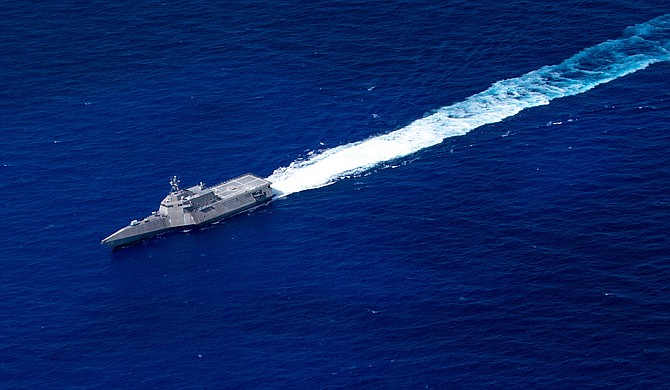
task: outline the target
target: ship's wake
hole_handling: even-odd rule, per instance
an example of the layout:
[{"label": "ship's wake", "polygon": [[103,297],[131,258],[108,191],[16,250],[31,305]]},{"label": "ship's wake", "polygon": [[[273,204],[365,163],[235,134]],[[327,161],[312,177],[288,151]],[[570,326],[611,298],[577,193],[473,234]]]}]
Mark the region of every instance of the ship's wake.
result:
[{"label": "ship's wake", "polygon": [[524,109],[548,104],[553,99],[579,94],[605,83],[643,69],[654,63],[670,60],[670,13],[645,23],[627,28],[621,38],[604,42],[586,49],[557,65],[547,66],[515,78],[498,81],[484,91],[452,105],[443,107],[432,114],[390,133],[325,150],[308,158],[295,160],[289,166],[276,169],[267,179],[273,183],[272,187],[281,196],[329,185],[341,178],[362,173],[383,162],[403,157],[442,142],[446,138],[463,135],[480,126],[499,122],[518,113]]}]

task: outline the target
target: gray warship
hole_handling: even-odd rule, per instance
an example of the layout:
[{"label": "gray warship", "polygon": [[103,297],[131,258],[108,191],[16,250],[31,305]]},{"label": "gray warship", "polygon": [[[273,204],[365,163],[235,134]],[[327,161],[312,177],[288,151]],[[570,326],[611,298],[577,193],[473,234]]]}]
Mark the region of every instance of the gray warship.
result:
[{"label": "gray warship", "polygon": [[274,195],[270,186],[271,182],[251,174],[246,174],[207,188],[204,183],[185,189],[179,189],[180,182],[175,175],[170,181],[171,189],[169,194],[163,199],[158,210],[141,220],[132,220],[129,225],[122,228],[100,242],[112,248],[121,247],[171,229],[204,225],[239,213],[260,204],[270,201]]}]

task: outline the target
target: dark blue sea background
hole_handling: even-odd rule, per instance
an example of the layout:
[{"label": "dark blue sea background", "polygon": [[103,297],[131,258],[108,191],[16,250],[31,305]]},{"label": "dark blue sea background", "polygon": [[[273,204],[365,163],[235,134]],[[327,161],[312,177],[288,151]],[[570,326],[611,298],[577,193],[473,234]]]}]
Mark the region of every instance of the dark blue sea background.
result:
[{"label": "dark blue sea background", "polygon": [[[670,57],[670,5],[663,1],[322,1],[19,1],[0,4],[3,36],[0,42],[0,186],[4,201],[0,239],[0,389],[398,388],[549,388],[553,389],[664,388],[670,377]],[[168,177],[177,174],[185,185],[220,182],[248,171],[270,179],[286,174],[302,175],[300,184],[261,207],[207,227],[171,232],[113,252],[99,240],[156,209],[169,190]],[[395,131],[419,130],[378,147],[359,151],[361,141],[376,141]],[[340,167],[361,157],[373,161],[350,170]],[[409,145],[415,148],[385,157],[384,152]],[[531,102],[515,112],[508,111],[510,102]],[[457,134],[449,126],[468,122],[470,127]],[[330,165],[317,161],[330,153],[336,156]],[[417,141],[425,136],[438,137],[428,146]]]}]

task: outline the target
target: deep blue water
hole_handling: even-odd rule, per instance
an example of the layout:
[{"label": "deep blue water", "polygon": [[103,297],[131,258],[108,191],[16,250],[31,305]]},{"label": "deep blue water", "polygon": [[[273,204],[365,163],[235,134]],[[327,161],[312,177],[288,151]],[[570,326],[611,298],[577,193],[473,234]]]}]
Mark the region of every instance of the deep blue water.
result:
[{"label": "deep blue water", "polygon": [[[525,1],[373,1],[293,2],[274,1],[190,2],[18,2],[0,5],[4,34],[0,44],[0,187],[5,200],[0,248],[0,388],[663,388],[670,376],[670,241],[670,8],[666,1],[535,2]],[[215,183],[249,171],[273,179],[283,195],[266,206],[205,228],[167,234],[112,253],[99,241],[122,226],[153,211],[169,189],[168,177],[179,174],[183,184]]]}]

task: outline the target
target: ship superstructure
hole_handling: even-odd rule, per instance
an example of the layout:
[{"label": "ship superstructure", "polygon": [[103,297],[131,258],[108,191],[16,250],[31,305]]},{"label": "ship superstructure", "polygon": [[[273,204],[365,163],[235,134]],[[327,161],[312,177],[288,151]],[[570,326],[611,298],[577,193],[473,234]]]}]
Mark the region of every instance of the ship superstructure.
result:
[{"label": "ship superstructure", "polygon": [[255,206],[269,201],[273,196],[270,182],[251,174],[246,174],[208,188],[204,183],[185,189],[180,189],[180,183],[175,175],[170,181],[171,191],[162,201],[158,210],[141,220],[132,220],[128,226],[120,229],[100,242],[113,248],[129,244],[170,229],[194,225],[199,226],[234,215]]}]

